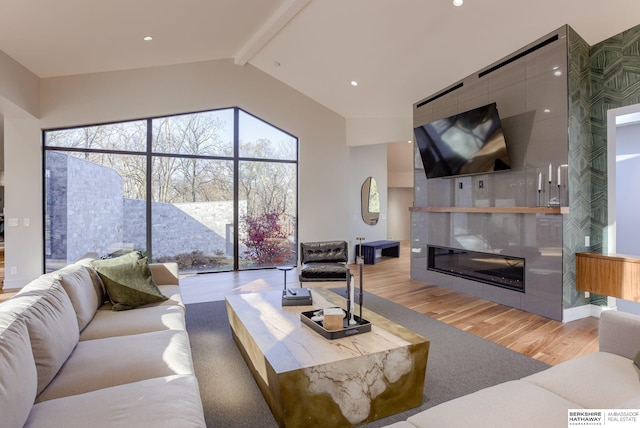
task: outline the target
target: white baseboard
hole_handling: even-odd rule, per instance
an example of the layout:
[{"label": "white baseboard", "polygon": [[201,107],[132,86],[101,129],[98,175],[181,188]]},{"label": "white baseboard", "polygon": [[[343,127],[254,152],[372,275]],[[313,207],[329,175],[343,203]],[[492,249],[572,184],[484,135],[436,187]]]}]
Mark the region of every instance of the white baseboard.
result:
[{"label": "white baseboard", "polygon": [[606,307],[589,304],[590,305],[586,305],[565,309],[563,311],[563,315],[562,322],[569,322],[584,318],[591,317],[595,317],[599,318],[601,313],[605,310],[616,309],[615,307]]}]

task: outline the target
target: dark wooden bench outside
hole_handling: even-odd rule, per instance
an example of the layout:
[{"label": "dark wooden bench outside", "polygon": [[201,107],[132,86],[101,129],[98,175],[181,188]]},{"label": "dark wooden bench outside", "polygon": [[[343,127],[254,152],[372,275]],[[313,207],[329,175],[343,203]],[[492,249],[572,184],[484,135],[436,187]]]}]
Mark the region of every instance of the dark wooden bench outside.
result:
[{"label": "dark wooden bench outside", "polygon": [[[381,240],[379,241],[374,241],[361,244],[365,264],[376,264],[376,250],[381,250],[381,255],[391,257],[400,257],[400,241]],[[359,245],[356,245],[356,255],[359,255]]]}]

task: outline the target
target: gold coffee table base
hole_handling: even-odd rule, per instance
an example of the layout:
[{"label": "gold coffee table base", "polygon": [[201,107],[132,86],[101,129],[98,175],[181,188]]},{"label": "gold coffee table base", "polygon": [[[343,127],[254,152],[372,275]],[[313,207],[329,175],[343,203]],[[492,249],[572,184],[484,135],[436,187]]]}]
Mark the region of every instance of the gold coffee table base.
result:
[{"label": "gold coffee table base", "polygon": [[[416,407],[421,405],[429,346],[427,339],[364,308],[363,317],[372,322],[372,331],[363,334],[331,340],[326,339],[301,322],[299,313],[309,310],[309,306],[281,306],[281,291],[232,295],[226,298],[228,316],[234,339],[275,417],[281,427],[344,426],[359,425]],[[313,288],[313,309],[346,305],[345,299],[326,289]]]}]

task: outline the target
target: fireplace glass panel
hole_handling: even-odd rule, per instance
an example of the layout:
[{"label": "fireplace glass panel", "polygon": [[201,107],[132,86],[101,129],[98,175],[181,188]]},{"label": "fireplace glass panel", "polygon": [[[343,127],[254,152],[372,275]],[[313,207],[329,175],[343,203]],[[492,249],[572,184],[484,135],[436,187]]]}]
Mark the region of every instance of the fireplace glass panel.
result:
[{"label": "fireplace glass panel", "polygon": [[428,246],[427,270],[429,270],[473,280],[521,292],[525,292],[525,259],[498,254],[435,246]]}]

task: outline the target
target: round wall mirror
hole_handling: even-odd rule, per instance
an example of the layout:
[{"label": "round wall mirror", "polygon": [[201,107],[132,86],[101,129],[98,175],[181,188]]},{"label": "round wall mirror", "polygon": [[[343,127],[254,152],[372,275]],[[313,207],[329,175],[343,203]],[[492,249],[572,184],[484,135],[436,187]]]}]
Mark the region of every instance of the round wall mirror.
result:
[{"label": "round wall mirror", "polygon": [[363,221],[367,224],[374,225],[378,223],[380,212],[380,207],[379,194],[376,180],[372,177],[368,177],[363,183],[361,191],[361,212]]}]

